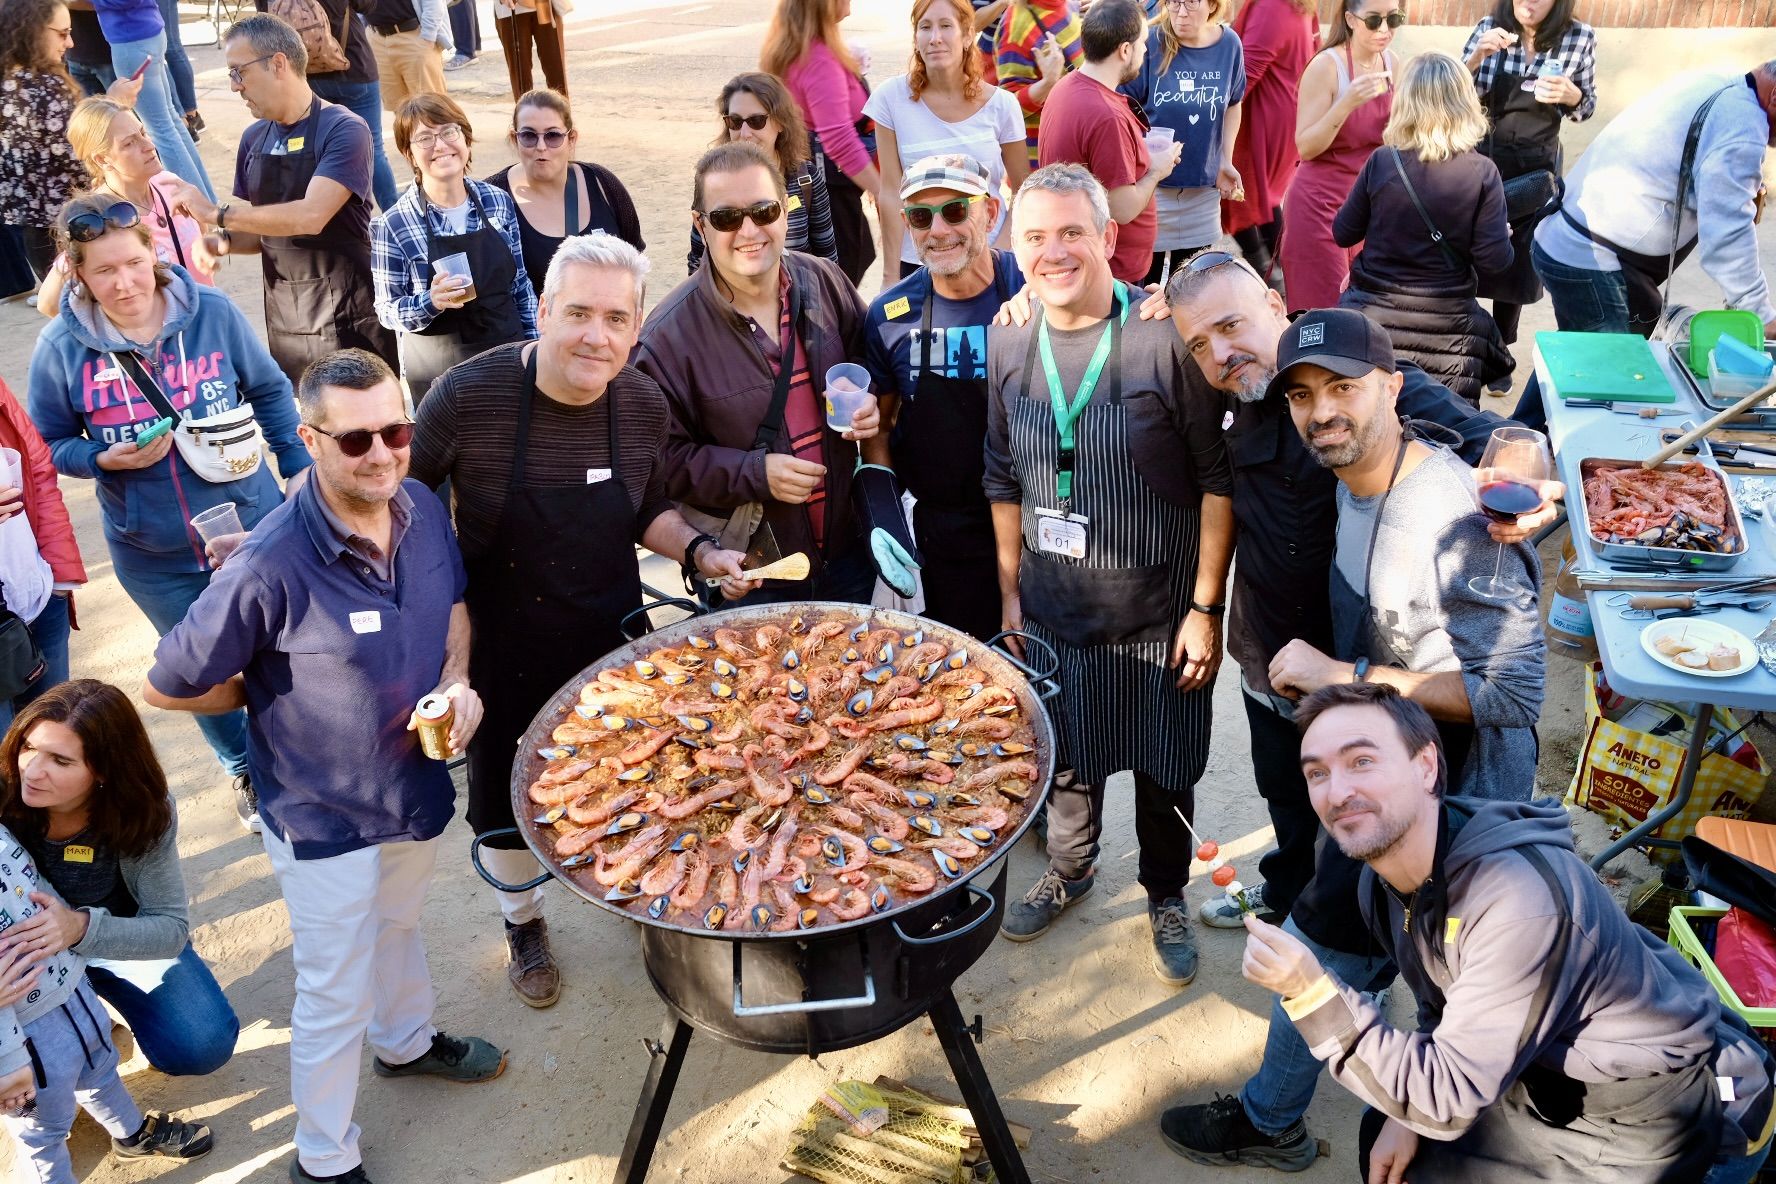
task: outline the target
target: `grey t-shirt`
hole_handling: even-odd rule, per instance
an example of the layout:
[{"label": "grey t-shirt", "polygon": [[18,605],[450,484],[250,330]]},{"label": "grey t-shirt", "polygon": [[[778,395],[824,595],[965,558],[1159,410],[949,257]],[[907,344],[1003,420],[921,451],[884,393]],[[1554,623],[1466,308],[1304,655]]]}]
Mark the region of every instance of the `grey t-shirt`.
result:
[{"label": "grey t-shirt", "polygon": [[[1337,540],[1332,579],[1333,628],[1339,658],[1366,656],[1376,665],[1390,665],[1420,673],[1461,672],[1472,711],[1476,735],[1459,783],[1451,793],[1524,801],[1533,796],[1536,765],[1535,727],[1544,694],[1546,645],[1538,608],[1539,566],[1534,550],[1525,543],[1499,549],[1477,509],[1472,471],[1451,450],[1426,444],[1431,455],[1398,479],[1390,494],[1357,497],[1339,483]],[[1496,561],[1502,576],[1526,589],[1510,601],[1488,598],[1469,588],[1470,577],[1491,575]]]}]

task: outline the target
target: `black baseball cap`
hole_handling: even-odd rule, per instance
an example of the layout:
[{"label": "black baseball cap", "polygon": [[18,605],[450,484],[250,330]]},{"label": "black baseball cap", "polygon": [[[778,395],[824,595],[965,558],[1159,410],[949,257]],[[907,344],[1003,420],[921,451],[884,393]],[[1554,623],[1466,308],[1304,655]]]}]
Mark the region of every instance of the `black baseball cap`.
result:
[{"label": "black baseball cap", "polygon": [[1294,321],[1284,332],[1278,342],[1276,374],[1266,389],[1266,397],[1283,392],[1290,369],[1299,364],[1313,364],[1345,377],[1360,377],[1378,369],[1391,373],[1396,372],[1397,366],[1391,341],[1385,329],[1362,313],[1351,309],[1332,308],[1307,312]]}]

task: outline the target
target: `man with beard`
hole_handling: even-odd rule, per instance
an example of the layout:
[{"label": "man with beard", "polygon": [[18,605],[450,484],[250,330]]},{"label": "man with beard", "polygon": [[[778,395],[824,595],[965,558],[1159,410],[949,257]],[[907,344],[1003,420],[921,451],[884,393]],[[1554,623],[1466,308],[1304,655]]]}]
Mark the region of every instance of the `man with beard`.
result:
[{"label": "man with beard", "polygon": [[1108,261],[1118,236],[1103,186],[1078,164],[1040,168],[1021,186],[1012,215],[1014,249],[1042,310],[1028,326],[995,332],[989,343],[985,494],[992,505],[1004,626],[1026,629],[1059,655],[1058,767],[1049,804],[1048,867],[1022,900],[1009,906],[1003,931],[1010,940],[1032,940],[1094,886],[1106,777],[1123,769],[1134,771],[1140,882],[1147,892],[1155,973],[1172,986],[1192,982],[1198,957],[1183,898],[1193,846],[1184,824],[1207,759],[1211,718],[1210,685],[1220,660],[1220,624],[1233,529],[1220,400],[1192,401],[1182,396],[1187,357],[1166,326],[1132,316],[1137,291],[1113,278]]},{"label": "man with beard", "polygon": [[[1713,1162],[1760,1154],[1772,1122],[1769,1054],[1719,1005],[1716,995],[1678,952],[1630,921],[1573,847],[1568,817],[1560,804],[1446,798],[1438,726],[1421,706],[1391,685],[1325,685],[1300,705],[1301,767],[1316,811],[1344,855],[1363,864],[1358,898],[1366,923],[1395,960],[1419,1003],[1417,1032],[1392,1028],[1373,1000],[1322,967],[1306,944],[1255,918],[1248,919],[1244,977],[1278,994],[1283,1008],[1337,1081],[1370,1104],[1359,1136],[1363,1178],[1371,1184],[1511,1184],[1530,1179],[1643,1184],[1702,1180]],[[1352,430],[1319,426],[1317,436]]]},{"label": "man with beard", "polygon": [[[893,470],[916,499],[913,534],[922,556],[925,615],[985,639],[1001,628],[992,517],[982,487],[986,410],[988,328],[997,309],[1024,284],[1014,254],[989,247],[990,228],[998,221],[1000,203],[982,164],[962,154],[923,158],[907,170],[900,189],[903,216],[923,267],[882,293],[869,307],[865,325],[865,364],[871,373],[886,431],[864,442],[863,456],[867,464]],[[868,467],[859,473],[858,481],[871,480]]]}]

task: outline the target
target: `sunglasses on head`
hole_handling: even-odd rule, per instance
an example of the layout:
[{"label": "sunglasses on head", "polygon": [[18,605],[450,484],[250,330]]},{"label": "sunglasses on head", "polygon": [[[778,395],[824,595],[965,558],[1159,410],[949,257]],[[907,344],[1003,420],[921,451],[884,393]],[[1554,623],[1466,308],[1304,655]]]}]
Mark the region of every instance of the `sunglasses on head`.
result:
[{"label": "sunglasses on head", "polygon": [[910,227],[917,230],[930,229],[939,214],[948,225],[960,225],[967,219],[970,206],[985,199],[980,195],[971,195],[954,199],[935,205],[908,204],[903,206],[902,213]]},{"label": "sunglasses on head", "polygon": [[380,436],[385,446],[392,451],[407,447],[411,441],[415,425],[412,421],[400,421],[375,430],[359,429],[335,434],[310,423],[312,430],[335,441],[341,453],[348,458],[358,458],[367,454],[372,447],[374,438]]},{"label": "sunglasses on head", "polygon": [[730,132],[738,131],[743,124],[754,131],[762,131],[771,117],[769,114],[756,114],[745,116],[726,114],[722,116],[723,123]]},{"label": "sunglasses on head", "polygon": [[757,226],[762,227],[775,223],[783,214],[782,204],[773,198],[743,207],[720,207],[704,212],[701,216],[713,229],[725,233],[737,231],[744,220],[749,219]]},{"label": "sunglasses on head", "polygon": [[86,211],[70,217],[67,226],[67,233],[70,240],[81,243],[91,242],[99,238],[109,229],[124,229],[137,226],[140,221],[140,214],[136,206],[128,201],[118,201],[102,211]]},{"label": "sunglasses on head", "polygon": [[522,148],[533,149],[540,144],[550,149],[560,148],[566,141],[569,133],[561,129],[551,129],[543,133],[532,129],[522,129],[515,132],[516,141]]},{"label": "sunglasses on head", "polygon": [[1356,17],[1370,32],[1378,31],[1385,22],[1389,29],[1397,29],[1406,23],[1407,17],[1403,11],[1396,11],[1385,14],[1373,13]]}]

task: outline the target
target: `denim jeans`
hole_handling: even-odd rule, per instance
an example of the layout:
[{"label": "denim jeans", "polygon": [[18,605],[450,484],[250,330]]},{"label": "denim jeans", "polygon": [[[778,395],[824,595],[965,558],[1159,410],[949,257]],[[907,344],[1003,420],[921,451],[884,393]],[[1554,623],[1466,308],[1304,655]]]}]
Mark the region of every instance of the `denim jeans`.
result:
[{"label": "denim jeans", "polygon": [[[114,546],[111,551],[115,574],[126,592],[162,638],[183,619],[189,608],[208,585],[212,573],[161,572],[137,569],[127,566],[127,557]],[[193,716],[197,725],[229,776],[239,776],[247,772],[246,745],[246,713],[239,710],[222,714]]]},{"label": "denim jeans", "polygon": [[209,969],[188,942],[177,958],[148,960],[90,960],[87,974],[95,992],[122,1015],[143,1054],[155,1068],[169,1075],[203,1076],[220,1068],[233,1054],[240,1027],[238,1017]]},{"label": "denim jeans", "polygon": [[328,76],[315,76],[308,79],[311,90],[325,100],[345,107],[364,119],[370,128],[373,144],[373,167],[372,190],[379,209],[386,213],[399,198],[396,183],[383,143],[383,115],[379,83],[374,80],[358,83],[345,82]]},{"label": "denim jeans", "polygon": [[118,78],[132,77],[148,56],[155,60],[144,74],[135,110],[143,121],[165,167],[200,189],[213,201],[217,197],[173,96],[170,77],[164,61],[167,49],[167,37],[164,31],[148,39],[112,43],[112,66]]},{"label": "denim jeans", "polygon": [[[1239,1098],[1255,1128],[1269,1135],[1280,1135],[1304,1116],[1316,1089],[1322,1067],[1282,1008],[1280,996],[1273,1003],[1265,1050],[1258,1072],[1243,1085]],[[1397,971],[1390,959],[1380,953],[1366,956],[1343,952],[1315,943],[1288,918],[1282,927],[1310,948],[1324,969],[1343,983],[1365,992],[1377,991],[1392,981]]]},{"label": "denim jeans", "polygon": [[68,58],[65,63],[70,73],[87,97],[103,95],[116,78],[116,73],[109,64],[96,64],[88,65]]},{"label": "denim jeans", "polygon": [[8,729],[16,713],[46,690],[67,680],[69,676],[69,643],[70,631],[69,602],[65,596],[52,595],[47,605],[29,624],[29,630],[46,664],[45,672],[37,681],[10,700],[0,700],[0,735]]},{"label": "denim jeans", "polygon": [[1770,1159],[1776,1140],[1772,1140],[1755,1154],[1737,1157],[1724,1162],[1717,1161],[1704,1178],[1703,1184],[1751,1184],[1757,1177],[1759,1169]]},{"label": "denim jeans", "polygon": [[[1621,273],[1571,267],[1554,260],[1537,245],[1531,244],[1532,265],[1547,291],[1552,303],[1558,329],[1562,331],[1605,333],[1628,333],[1630,329],[1626,282]],[[1511,418],[1538,430],[1546,430],[1546,411],[1538,380],[1533,374]]]},{"label": "denim jeans", "polygon": [[178,0],[158,0],[158,6],[163,18],[167,43],[165,60],[175,95],[183,114],[197,110],[193,70],[182,42],[178,10]]}]

